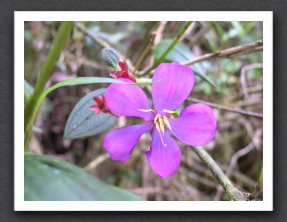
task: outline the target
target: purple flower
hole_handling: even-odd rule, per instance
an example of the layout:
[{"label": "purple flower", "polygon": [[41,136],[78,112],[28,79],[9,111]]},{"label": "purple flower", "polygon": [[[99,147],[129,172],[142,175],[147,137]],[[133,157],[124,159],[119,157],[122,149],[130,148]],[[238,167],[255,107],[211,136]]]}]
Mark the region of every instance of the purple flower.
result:
[{"label": "purple flower", "polygon": [[112,159],[123,162],[127,160],[130,156],[139,139],[143,133],[150,131],[152,139],[150,150],[146,152],[147,159],[152,169],[159,175],[163,177],[168,177],[175,173],[180,164],[181,156],[181,152],[178,145],[170,135],[170,133],[184,143],[193,146],[204,145],[214,137],[216,129],[216,121],[211,108],[204,104],[199,103],[191,105],[182,110],[178,118],[172,118],[170,114],[189,96],[194,84],[194,73],[189,67],[181,65],[176,62],[169,64],[162,64],[158,66],[153,75],[153,82],[157,81],[164,78],[164,80],[158,83],[152,85],[152,96],[154,104],[154,109],[152,109],[146,96],[142,89],[138,86],[115,84],[111,84],[106,91],[106,103],[109,108],[115,112],[124,116],[139,117],[145,120],[142,124],[123,127],[113,130],[106,135],[103,142],[104,147],[109,153]]}]

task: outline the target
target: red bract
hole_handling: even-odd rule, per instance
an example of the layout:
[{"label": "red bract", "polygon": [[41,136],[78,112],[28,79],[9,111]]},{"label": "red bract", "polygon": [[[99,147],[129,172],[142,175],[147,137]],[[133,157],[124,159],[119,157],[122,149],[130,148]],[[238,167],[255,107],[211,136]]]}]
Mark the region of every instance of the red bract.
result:
[{"label": "red bract", "polygon": [[120,62],[118,63],[121,69],[121,71],[115,71],[111,73],[110,72],[110,76],[116,79],[123,78],[131,80],[132,82],[136,82],[136,79],[132,73],[128,71],[128,67],[126,62]]},{"label": "red bract", "polygon": [[109,113],[110,111],[110,109],[106,106],[105,101],[105,97],[103,94],[102,97],[103,98],[93,97],[93,99],[96,103],[96,105],[90,107],[90,111],[91,110],[95,111],[95,114],[97,114],[101,112],[105,113]]},{"label": "red bract", "polygon": [[99,114],[101,112],[105,113],[109,113],[114,116],[116,117],[120,117],[120,115],[118,115],[112,112],[106,105],[105,97],[103,94],[102,97],[103,98],[93,97],[93,99],[96,103],[96,105],[90,107],[90,111],[91,110],[95,112],[95,114]]}]

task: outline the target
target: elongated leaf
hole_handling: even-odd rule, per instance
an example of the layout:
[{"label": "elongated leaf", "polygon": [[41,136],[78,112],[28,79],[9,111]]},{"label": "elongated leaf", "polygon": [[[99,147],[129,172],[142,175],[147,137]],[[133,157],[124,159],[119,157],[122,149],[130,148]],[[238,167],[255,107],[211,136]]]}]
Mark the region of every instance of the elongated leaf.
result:
[{"label": "elongated leaf", "polygon": [[106,130],[112,126],[117,120],[117,118],[109,114],[104,113],[94,114],[94,111],[88,109],[95,104],[93,97],[99,97],[105,93],[106,89],[98,89],[88,94],[79,101],[74,108],[70,115],[66,125],[64,135],[64,139],[72,139],[91,136],[97,134]]},{"label": "elongated leaf", "polygon": [[[170,62],[174,61],[182,63],[191,60],[195,58],[193,54],[189,48],[183,43],[182,42],[178,42],[165,58],[165,61]],[[153,55],[154,55],[156,59],[160,58],[162,54],[168,47],[172,42],[174,40],[170,39],[164,39],[157,45],[153,51]],[[201,66],[198,63],[190,66],[196,75],[200,77],[204,80],[208,82],[210,84],[215,87],[217,87],[213,81],[205,75],[205,73]]]},{"label": "elongated leaf", "polygon": [[139,201],[144,200],[135,194],[126,191],[122,189],[105,184],[80,168],[62,160],[54,158],[49,156],[30,153],[24,153],[24,197],[25,201]]},{"label": "elongated leaf", "polygon": [[25,79],[24,82],[24,104],[26,105],[30,104],[30,100],[33,94],[34,90],[34,89]]}]

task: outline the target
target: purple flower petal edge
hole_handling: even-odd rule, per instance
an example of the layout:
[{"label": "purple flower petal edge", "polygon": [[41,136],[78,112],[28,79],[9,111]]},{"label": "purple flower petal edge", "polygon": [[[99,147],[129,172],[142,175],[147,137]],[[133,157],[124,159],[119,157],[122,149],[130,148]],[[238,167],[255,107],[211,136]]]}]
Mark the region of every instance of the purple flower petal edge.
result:
[{"label": "purple flower petal edge", "polygon": [[152,85],[152,95],[155,108],[156,112],[160,112],[165,109],[168,110],[173,110],[181,104],[187,97],[190,93],[193,87],[194,83],[194,74],[192,70],[187,66],[180,65],[177,61],[170,64],[168,63],[163,63],[157,67],[154,73],[152,81],[155,82],[163,78],[165,79],[160,82]]},{"label": "purple flower petal edge", "polygon": [[110,155],[111,158],[118,161],[125,162],[130,156],[133,150],[142,134],[152,129],[153,125],[151,122],[147,122],[139,125],[135,125],[119,128],[113,130],[106,135],[103,141],[103,145]]},{"label": "purple flower petal edge", "polygon": [[169,119],[172,131],[171,131],[174,136],[182,142],[192,146],[198,146],[203,145],[207,143],[214,137],[216,130],[217,125],[216,124],[216,120],[212,111],[211,107],[201,103],[197,103],[199,104],[194,104],[182,110],[181,114],[178,118],[174,119]]},{"label": "purple flower petal edge", "polygon": [[[107,107],[117,114],[125,116],[140,117],[147,121],[153,118],[153,112],[143,112],[138,109],[151,109],[148,99],[143,91],[139,86],[120,84],[113,83],[107,88],[106,93],[106,103]],[[123,79],[119,79],[127,82],[132,82],[131,80]]]},{"label": "purple flower petal edge", "polygon": [[166,130],[163,136],[163,139],[167,146],[166,147],[162,144],[159,133],[156,129],[153,129],[152,134],[151,132],[152,138],[152,140],[150,149],[146,154],[149,163],[154,172],[156,172],[159,176],[163,177],[167,177],[173,175],[176,171],[180,164],[181,157],[181,153],[180,149],[174,139],[170,137],[170,136]]}]

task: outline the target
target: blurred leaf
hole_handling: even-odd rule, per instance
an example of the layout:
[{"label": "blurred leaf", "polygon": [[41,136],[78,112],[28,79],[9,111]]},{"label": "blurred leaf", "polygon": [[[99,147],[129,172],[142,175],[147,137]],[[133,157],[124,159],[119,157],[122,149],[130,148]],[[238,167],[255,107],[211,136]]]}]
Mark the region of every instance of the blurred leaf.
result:
[{"label": "blurred leaf", "polygon": [[106,48],[102,49],[102,56],[104,61],[107,66],[115,68],[117,70],[119,70],[118,61],[119,63],[119,56],[111,49]]},{"label": "blurred leaf", "polygon": [[143,199],[135,194],[131,193],[119,188],[108,185],[102,182],[83,170],[65,161],[48,156],[29,153],[24,153],[24,200],[27,201],[142,201]]},{"label": "blurred leaf", "polygon": [[[169,62],[175,61],[180,63],[188,61],[194,59],[195,57],[191,51],[184,43],[180,42],[178,42],[173,49],[169,52],[164,61]],[[173,40],[171,39],[164,39],[154,48],[153,53],[156,59],[160,58],[160,57],[165,50],[166,50]],[[196,75],[200,77],[204,80],[206,81],[213,86],[216,87],[215,83],[206,76],[205,75],[204,71],[200,65],[201,64],[196,63],[196,64],[190,66]]]},{"label": "blurred leaf", "polygon": [[74,40],[78,41],[82,41],[85,37],[84,33],[80,31],[79,30],[76,26],[75,28],[74,26],[72,34]]},{"label": "blurred leaf", "polygon": [[221,39],[222,43],[223,44],[230,39],[231,39],[238,36],[239,35],[237,30],[234,28],[231,29],[227,32],[225,32]]},{"label": "blurred leaf", "polygon": [[255,22],[249,22],[244,28],[245,34],[248,34],[254,27],[257,23]]},{"label": "blurred leaf", "polygon": [[237,33],[238,33],[240,38],[241,38],[246,34],[244,29],[240,22],[236,21],[231,21],[231,23],[234,28],[235,30],[236,28]]},{"label": "blurred leaf", "polygon": [[27,105],[30,103],[30,100],[34,92],[34,88],[24,79],[24,104]]},{"label": "blurred leaf", "polygon": [[95,104],[93,97],[99,97],[105,93],[106,89],[98,89],[88,94],[79,101],[74,108],[69,117],[66,125],[64,135],[64,139],[72,139],[91,136],[95,135],[108,129],[117,121],[117,118],[109,114],[105,113],[94,114],[94,111],[88,109]]},{"label": "blurred leaf", "polygon": [[[209,95],[212,93],[212,87],[206,82],[202,82],[200,83],[195,85],[193,89],[194,92],[202,91],[204,94]],[[218,87],[217,89],[219,89]]]},{"label": "blurred leaf", "polygon": [[125,37],[126,37],[127,33],[122,31],[123,32],[110,33],[102,32],[100,27],[96,25],[88,27],[87,28],[88,30],[95,35],[104,39],[108,40],[108,42],[115,44],[116,44],[120,41]]},{"label": "blurred leaf", "polygon": [[215,39],[211,34],[212,33],[207,33],[204,35],[208,42],[210,46],[212,51],[215,52],[217,51],[217,45]]},{"label": "blurred leaf", "polygon": [[220,37],[221,39],[224,34],[224,30],[219,22],[215,21],[211,23],[215,24],[214,25]]},{"label": "blurred leaf", "polygon": [[25,30],[24,33],[24,37],[25,41],[29,42],[30,44],[33,40],[33,37],[31,31],[29,30]]}]

